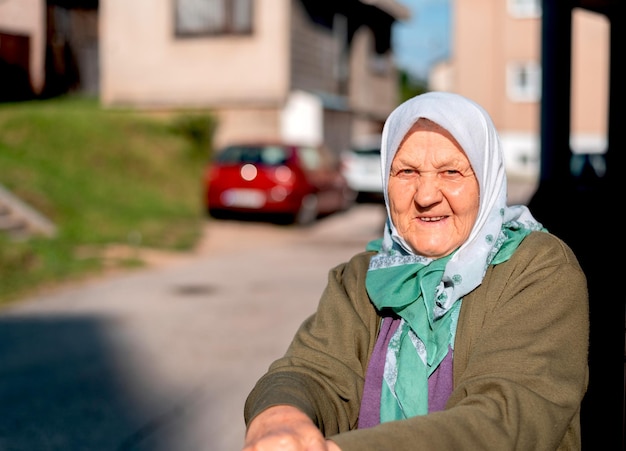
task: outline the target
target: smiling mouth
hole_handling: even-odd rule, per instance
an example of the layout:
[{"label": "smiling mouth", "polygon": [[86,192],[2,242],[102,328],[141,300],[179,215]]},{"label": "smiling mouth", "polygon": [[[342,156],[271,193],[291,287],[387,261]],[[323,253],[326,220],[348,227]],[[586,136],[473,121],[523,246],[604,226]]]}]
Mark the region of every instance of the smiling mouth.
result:
[{"label": "smiling mouth", "polygon": [[436,222],[442,220],[446,218],[446,216],[439,216],[437,217],[426,217],[418,218],[422,221],[427,222]]}]

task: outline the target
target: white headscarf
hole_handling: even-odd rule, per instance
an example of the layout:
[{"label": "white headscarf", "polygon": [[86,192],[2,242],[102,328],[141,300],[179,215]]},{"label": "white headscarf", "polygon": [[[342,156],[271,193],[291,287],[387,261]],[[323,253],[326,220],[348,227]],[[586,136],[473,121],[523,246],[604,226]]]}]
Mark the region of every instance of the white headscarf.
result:
[{"label": "white headscarf", "polygon": [[408,254],[415,255],[411,247],[398,232],[391,220],[388,193],[388,186],[391,164],[402,140],[419,118],[426,118],[444,128],[454,137],[466,154],[471,164],[479,184],[480,200],[477,218],[468,238],[460,247],[446,266],[443,281],[460,274],[462,282],[447,287],[447,305],[441,305],[444,312],[458,299],[479,285],[489,264],[501,245],[503,224],[511,222],[532,230],[543,228],[532,216],[526,206],[520,205],[507,207],[507,181],[501,146],[496,129],[489,115],[480,105],[458,94],[443,92],[428,92],[405,101],[390,114],[383,129],[381,148],[383,188],[388,217],[382,251],[390,251],[394,241]]}]

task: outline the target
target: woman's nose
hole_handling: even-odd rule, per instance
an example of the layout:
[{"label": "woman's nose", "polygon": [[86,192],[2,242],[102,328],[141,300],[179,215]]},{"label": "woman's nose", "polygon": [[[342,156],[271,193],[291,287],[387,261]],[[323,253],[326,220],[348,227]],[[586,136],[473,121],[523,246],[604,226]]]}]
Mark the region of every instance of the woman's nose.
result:
[{"label": "woman's nose", "polygon": [[443,197],[439,181],[436,177],[428,176],[421,176],[417,178],[414,199],[417,204],[422,207],[427,207],[441,201]]}]

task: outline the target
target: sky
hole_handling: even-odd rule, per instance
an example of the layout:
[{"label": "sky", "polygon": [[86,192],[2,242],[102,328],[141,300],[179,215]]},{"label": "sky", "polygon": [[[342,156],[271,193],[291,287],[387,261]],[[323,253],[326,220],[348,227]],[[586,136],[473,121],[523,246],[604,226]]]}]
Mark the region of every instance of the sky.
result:
[{"label": "sky", "polygon": [[426,80],[431,66],[438,61],[446,59],[450,53],[450,26],[451,22],[450,7],[451,0],[396,0],[411,10],[411,16],[408,20],[396,22],[392,32],[394,51],[397,65],[415,77]]}]

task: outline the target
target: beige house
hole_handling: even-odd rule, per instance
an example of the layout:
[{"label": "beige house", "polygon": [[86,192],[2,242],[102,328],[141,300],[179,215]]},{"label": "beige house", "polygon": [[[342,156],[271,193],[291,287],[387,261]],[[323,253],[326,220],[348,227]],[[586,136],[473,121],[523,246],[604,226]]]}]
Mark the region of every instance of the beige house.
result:
[{"label": "beige house", "polygon": [[98,0],[0,0],[0,101],[12,100],[19,101],[35,98],[45,98],[76,91],[96,95],[98,90]]},{"label": "beige house", "polygon": [[281,139],[311,143],[323,142],[336,152],[349,145],[356,136],[380,132],[385,117],[398,103],[398,79],[391,46],[391,27],[395,21],[408,18],[408,10],[393,0],[345,0],[334,2],[305,0],[100,0],[100,96],[102,104],[109,108],[133,107],[152,110],[197,108],[212,110],[219,120],[214,143],[218,147],[234,141],[250,139]]},{"label": "beige house", "polygon": [[2,80],[0,87],[0,97],[9,97],[17,90],[29,88],[36,93],[40,93],[43,89],[44,83],[45,41],[45,2],[41,0],[6,0],[0,2],[0,64],[0,76]]},{"label": "beige house", "polygon": [[[488,110],[500,132],[509,175],[537,179],[540,167],[541,35],[541,0],[453,0],[452,5],[452,50],[450,60],[435,67],[431,74],[430,83],[431,89],[442,89],[454,91],[474,99]],[[604,154],[607,145],[609,22],[605,16],[585,9],[574,8],[572,19],[572,65],[571,94],[572,104],[570,146],[573,153]]]},{"label": "beige house", "polygon": [[155,111],[198,109],[213,112],[219,121],[214,145],[247,139],[279,139],[311,143],[324,143],[337,152],[359,137],[380,132],[385,118],[398,102],[398,78],[392,49],[391,32],[394,22],[409,18],[409,10],[394,0],[339,0],[332,2],[307,0],[1,0],[0,9],[0,102],[13,95],[19,100],[29,97],[16,91],[18,83],[34,97],[46,97],[76,91],[98,95],[105,108],[134,108]]}]

